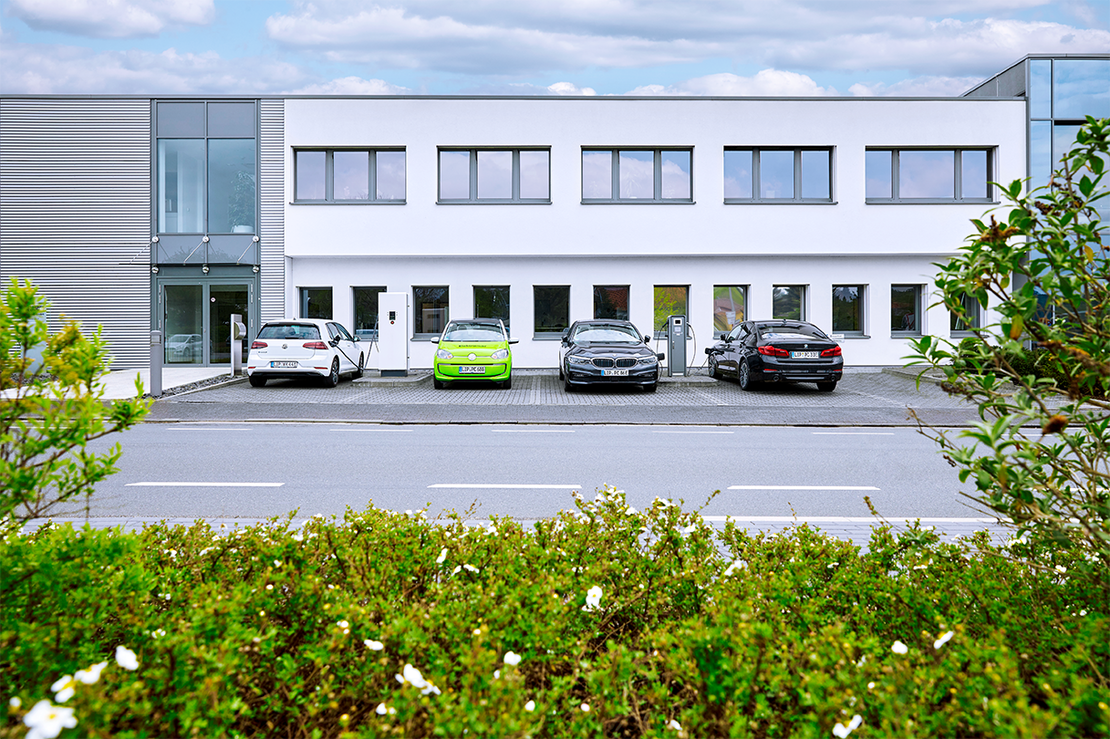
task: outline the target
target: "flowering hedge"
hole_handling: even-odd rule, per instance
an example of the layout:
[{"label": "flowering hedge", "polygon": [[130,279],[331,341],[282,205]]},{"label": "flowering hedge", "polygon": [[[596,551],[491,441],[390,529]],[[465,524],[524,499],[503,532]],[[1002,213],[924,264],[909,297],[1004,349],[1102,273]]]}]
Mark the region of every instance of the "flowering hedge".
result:
[{"label": "flowering hedge", "polygon": [[949,544],[920,527],[897,536],[880,526],[864,550],[802,525],[778,536],[750,535],[728,524],[718,531],[665,500],[640,513],[612,490],[528,529],[509,519],[492,519],[485,527],[372,508],[337,519],[314,518],[301,527],[279,520],[235,531],[156,526],[135,534],[54,526],[0,540],[0,737],[42,736],[553,737],[1105,736],[1110,733],[1108,583],[1086,560],[1023,541],[996,548],[985,536]]}]

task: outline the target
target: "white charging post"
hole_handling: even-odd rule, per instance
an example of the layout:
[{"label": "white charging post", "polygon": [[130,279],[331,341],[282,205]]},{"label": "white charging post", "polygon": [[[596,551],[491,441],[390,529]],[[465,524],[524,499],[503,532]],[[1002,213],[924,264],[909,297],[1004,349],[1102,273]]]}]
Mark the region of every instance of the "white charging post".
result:
[{"label": "white charging post", "polygon": [[409,365],[409,313],[408,292],[385,292],[378,295],[379,308],[378,327],[379,370],[382,377],[404,377],[408,375]]}]

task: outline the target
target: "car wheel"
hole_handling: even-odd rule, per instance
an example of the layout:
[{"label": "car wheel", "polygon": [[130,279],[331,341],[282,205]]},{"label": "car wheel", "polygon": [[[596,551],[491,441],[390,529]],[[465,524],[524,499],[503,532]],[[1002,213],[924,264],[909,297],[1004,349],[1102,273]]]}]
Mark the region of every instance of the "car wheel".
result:
[{"label": "car wheel", "polygon": [[362,378],[364,374],[365,355],[360,353],[357,369],[353,374],[354,379]]},{"label": "car wheel", "polygon": [[757,383],[751,376],[751,371],[747,361],[741,361],[739,367],[738,378],[741,389],[746,390],[753,390]]},{"label": "car wheel", "polygon": [[338,385],[340,376],[339,371],[339,362],[338,358],[334,358],[329,375],[324,378],[324,383],[325,387],[333,388]]},{"label": "car wheel", "polygon": [[257,388],[264,387],[267,381],[267,378],[258,374],[254,374],[249,376],[249,382],[251,386]]},{"label": "car wheel", "polygon": [[558,378],[560,382],[565,381],[565,377],[562,365],[560,365],[558,372]]},{"label": "car wheel", "polygon": [[563,378],[564,384],[564,392],[570,393],[574,391],[574,387],[571,383],[568,375]]},{"label": "car wheel", "polygon": [[434,389],[440,390],[446,388],[446,383],[438,378],[433,378],[433,385]]},{"label": "car wheel", "polygon": [[709,362],[709,377],[716,379],[720,379],[721,375],[716,358],[717,357],[711,356]]},{"label": "car wheel", "polygon": [[834,381],[820,382],[816,383],[818,389],[827,392],[831,392],[835,389],[837,385],[837,381],[833,380]]},{"label": "car wheel", "polygon": [[511,389],[512,385],[512,381],[511,377],[503,381],[500,384],[501,389],[505,389],[506,390]]},{"label": "car wheel", "polygon": [[652,393],[656,392],[658,386],[658,382],[655,382],[644,386],[645,392]]}]

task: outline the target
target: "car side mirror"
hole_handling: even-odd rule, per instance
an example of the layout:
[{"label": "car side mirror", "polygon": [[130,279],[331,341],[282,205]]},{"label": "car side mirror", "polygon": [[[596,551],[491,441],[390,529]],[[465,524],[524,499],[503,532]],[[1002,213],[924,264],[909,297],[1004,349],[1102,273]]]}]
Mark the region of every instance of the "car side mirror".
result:
[{"label": "car side mirror", "polygon": [[340,341],[338,337],[330,340],[330,345],[334,347],[338,346],[339,342]]},{"label": "car side mirror", "polygon": [[441,342],[443,339],[442,335],[437,335],[432,337],[428,340],[430,341],[437,344]]},{"label": "car side mirror", "polygon": [[720,332],[718,336],[718,339],[722,341],[728,341],[728,333],[726,332]]},{"label": "car side mirror", "polygon": [[658,360],[661,361],[665,360],[665,353],[660,352],[656,355]]},{"label": "car side mirror", "polygon": [[513,338],[511,338],[507,341],[510,345],[519,343],[519,339]]},{"label": "car side mirror", "polygon": [[352,341],[357,342],[361,341],[360,340],[360,339],[357,335],[353,337],[352,336]]},{"label": "car side mirror", "polygon": [[644,335],[643,338],[643,342],[646,344],[650,344],[651,339],[648,335]]}]

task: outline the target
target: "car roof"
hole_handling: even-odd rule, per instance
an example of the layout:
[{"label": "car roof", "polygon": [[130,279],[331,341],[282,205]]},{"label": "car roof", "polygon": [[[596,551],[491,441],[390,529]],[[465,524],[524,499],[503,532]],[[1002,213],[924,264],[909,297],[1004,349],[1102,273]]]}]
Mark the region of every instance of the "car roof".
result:
[{"label": "car roof", "polygon": [[310,318],[288,318],[286,319],[268,321],[263,324],[264,326],[279,325],[303,325],[307,324],[319,327],[323,327],[328,323],[334,323],[335,320]]},{"label": "car roof", "polygon": [[497,326],[500,326],[502,322],[501,319],[491,318],[472,318],[468,319],[452,319],[449,323],[472,323],[485,324]]},{"label": "car roof", "polygon": [[635,328],[634,324],[629,321],[621,319],[590,319],[575,321],[575,325],[604,325],[627,326]]}]

